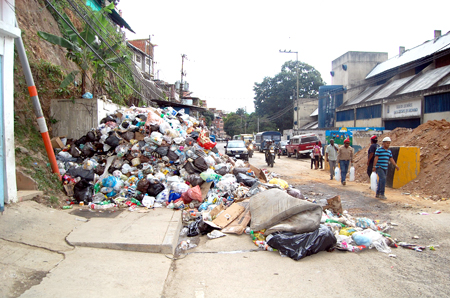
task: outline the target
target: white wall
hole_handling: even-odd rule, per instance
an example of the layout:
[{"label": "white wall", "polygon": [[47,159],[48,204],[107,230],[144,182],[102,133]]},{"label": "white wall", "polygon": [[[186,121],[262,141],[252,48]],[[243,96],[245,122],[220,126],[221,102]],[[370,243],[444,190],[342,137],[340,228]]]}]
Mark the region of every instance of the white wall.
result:
[{"label": "white wall", "polygon": [[3,82],[2,90],[3,103],[3,115],[1,115],[4,129],[3,133],[4,153],[4,166],[6,176],[4,180],[4,189],[5,193],[0,195],[4,195],[5,199],[5,203],[17,202],[17,193],[15,169],[14,126],[14,83],[13,79],[14,71],[14,38],[19,37],[21,33],[19,29],[15,27],[15,15],[11,6],[15,5],[15,0],[8,0],[8,4],[5,0],[0,0],[0,54],[2,57],[2,63],[3,69],[1,69]]},{"label": "white wall", "polygon": [[382,119],[380,118],[372,118],[374,119],[370,119],[356,120],[356,127],[382,127]]},{"label": "white wall", "polygon": [[121,106],[113,103],[106,102],[100,99],[75,99],[73,103],[70,99],[56,99],[51,101],[51,116],[58,121],[52,125],[52,136],[66,136],[69,138],[78,139],[84,135],[93,128],[97,128],[100,121],[106,116],[122,108]]},{"label": "white wall", "polygon": [[445,119],[445,120],[450,122],[450,112],[443,112],[439,113],[434,113],[424,114],[423,119],[423,121],[424,123],[430,120],[440,120]]},{"label": "white wall", "polygon": [[341,127],[354,127],[354,120],[349,120],[351,121],[342,121],[336,122],[335,126],[340,128]]}]

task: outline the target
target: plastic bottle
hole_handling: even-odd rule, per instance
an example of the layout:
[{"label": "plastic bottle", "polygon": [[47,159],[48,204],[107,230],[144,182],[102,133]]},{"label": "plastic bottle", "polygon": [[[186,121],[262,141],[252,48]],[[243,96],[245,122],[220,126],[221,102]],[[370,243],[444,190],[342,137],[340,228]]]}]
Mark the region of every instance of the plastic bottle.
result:
[{"label": "plastic bottle", "polygon": [[99,210],[100,209],[106,209],[110,208],[115,207],[115,204],[113,203],[110,203],[102,205],[96,204],[91,204],[91,209]]}]

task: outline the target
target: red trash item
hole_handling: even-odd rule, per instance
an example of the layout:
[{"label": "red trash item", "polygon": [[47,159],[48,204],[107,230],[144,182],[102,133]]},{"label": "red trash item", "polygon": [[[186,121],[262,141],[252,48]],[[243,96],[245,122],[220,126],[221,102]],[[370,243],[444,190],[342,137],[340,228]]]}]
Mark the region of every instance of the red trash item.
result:
[{"label": "red trash item", "polygon": [[206,135],[204,131],[202,130],[200,133],[198,138],[197,139],[198,144],[205,149],[210,150],[216,146],[216,143],[211,141]]},{"label": "red trash item", "polygon": [[203,202],[200,186],[198,185],[194,187],[185,192],[181,195],[181,199],[183,200],[184,204],[188,204],[194,200],[201,202]]}]

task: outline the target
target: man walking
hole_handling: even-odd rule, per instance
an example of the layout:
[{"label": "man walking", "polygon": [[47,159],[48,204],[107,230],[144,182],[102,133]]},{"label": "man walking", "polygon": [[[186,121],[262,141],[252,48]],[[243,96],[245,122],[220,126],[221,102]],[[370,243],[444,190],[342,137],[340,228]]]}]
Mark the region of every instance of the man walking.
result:
[{"label": "man walking", "polygon": [[375,153],[375,159],[374,157],[373,167],[372,171],[377,173],[379,178],[377,188],[376,197],[384,200],[386,199],[385,194],[386,179],[389,162],[391,162],[395,167],[397,171],[400,169],[393,158],[392,152],[389,149],[391,143],[391,139],[389,137],[385,137],[382,142],[382,147],[378,148]]},{"label": "man walking", "polygon": [[341,184],[345,186],[346,184],[346,177],[349,167],[350,164],[353,164],[353,149],[350,145],[350,140],[351,139],[347,138],[344,141],[344,146],[341,146],[338,151],[337,162],[339,163],[341,171]]},{"label": "man walking", "polygon": [[317,170],[319,166],[319,163],[321,155],[321,148],[318,141],[316,141],[314,148],[313,146],[313,150],[315,161],[315,169]]},{"label": "man walking", "polygon": [[371,144],[368,151],[368,152],[367,173],[370,180],[370,178],[372,171],[375,155],[376,150],[380,147],[377,143],[377,137],[378,136],[374,135],[369,139],[371,140]]},{"label": "man walking", "polygon": [[330,145],[327,146],[325,151],[326,153],[325,154],[326,162],[328,162],[330,167],[330,180],[333,180],[336,164],[337,155],[339,148],[334,142],[334,138],[330,140]]}]

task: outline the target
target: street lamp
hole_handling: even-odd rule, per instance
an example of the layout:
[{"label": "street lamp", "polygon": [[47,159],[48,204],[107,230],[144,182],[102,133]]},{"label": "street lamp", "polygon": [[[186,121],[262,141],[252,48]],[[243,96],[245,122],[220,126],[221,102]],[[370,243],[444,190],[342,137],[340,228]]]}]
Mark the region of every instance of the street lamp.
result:
[{"label": "street lamp", "polygon": [[[297,104],[298,106],[299,92],[299,80],[298,63],[298,50],[297,52],[289,50],[290,51],[283,50],[279,50],[280,53],[295,53],[296,55],[296,74],[297,78],[296,82],[297,92],[296,91]],[[295,127],[295,119],[293,119],[293,127]]]}]

